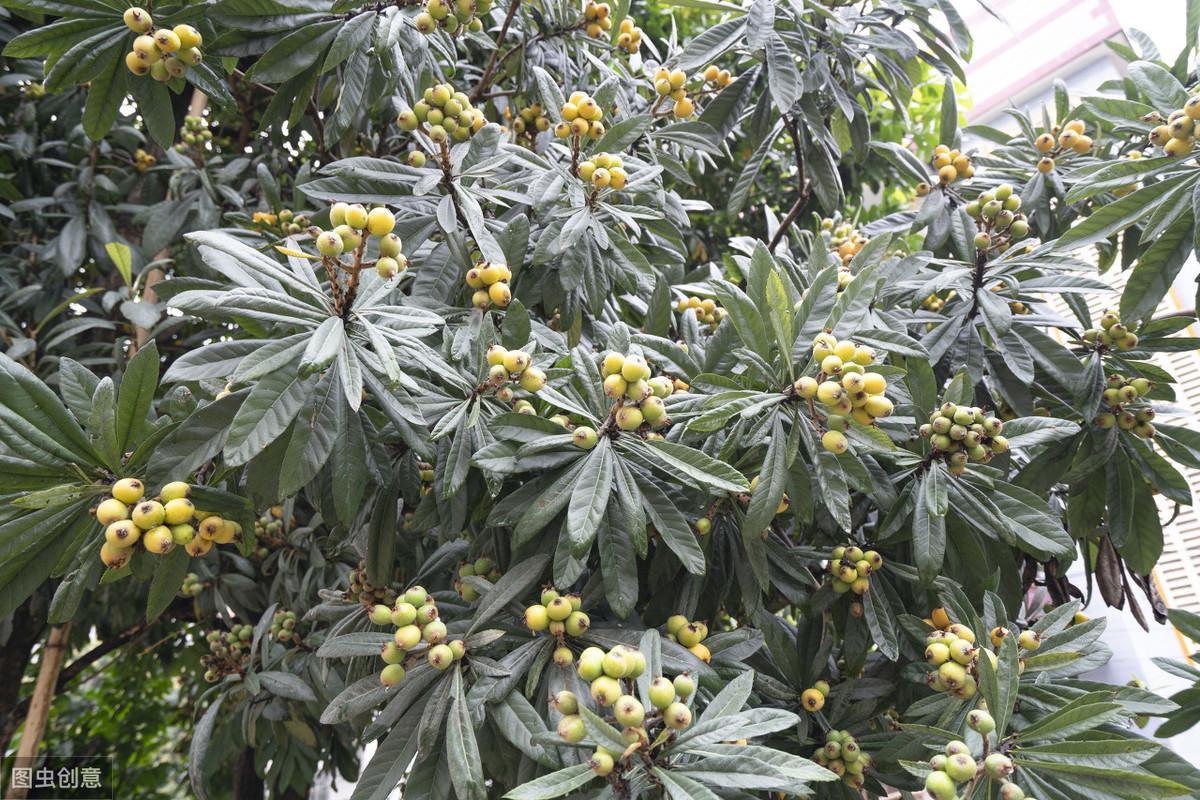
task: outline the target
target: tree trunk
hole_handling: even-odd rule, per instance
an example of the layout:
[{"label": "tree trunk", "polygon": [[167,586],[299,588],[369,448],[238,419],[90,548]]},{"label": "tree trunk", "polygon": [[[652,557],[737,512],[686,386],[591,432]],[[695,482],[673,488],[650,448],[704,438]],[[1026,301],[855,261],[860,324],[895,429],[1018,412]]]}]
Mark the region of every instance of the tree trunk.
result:
[{"label": "tree trunk", "polygon": [[[51,704],[54,698],[58,675],[65,657],[70,629],[69,623],[51,628],[40,662],[38,675],[17,753],[18,759],[35,757],[38,751],[48,718]],[[8,800],[23,800],[27,795],[27,788],[11,788],[7,796]]]},{"label": "tree trunk", "polygon": [[254,764],[254,750],[246,746],[239,755],[234,770],[233,800],[262,800],[264,793],[264,783],[257,773]]}]

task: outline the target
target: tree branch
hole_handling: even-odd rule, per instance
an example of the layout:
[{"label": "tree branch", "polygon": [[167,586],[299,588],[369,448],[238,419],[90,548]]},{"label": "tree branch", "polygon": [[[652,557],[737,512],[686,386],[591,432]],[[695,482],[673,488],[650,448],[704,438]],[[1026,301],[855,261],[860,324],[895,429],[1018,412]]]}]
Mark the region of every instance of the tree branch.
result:
[{"label": "tree branch", "polygon": [[781,222],[777,230],[768,243],[768,250],[773,252],[803,210],[811,195],[811,185],[806,177],[803,154],[800,143],[798,126],[794,118],[787,117],[787,126],[791,134],[799,184],[798,195],[794,203]]},{"label": "tree branch", "polygon": [[469,96],[473,102],[479,100],[492,79],[495,70],[500,60],[500,49],[521,0],[511,0],[505,17],[496,39],[494,48],[487,64],[479,80],[472,90]]}]

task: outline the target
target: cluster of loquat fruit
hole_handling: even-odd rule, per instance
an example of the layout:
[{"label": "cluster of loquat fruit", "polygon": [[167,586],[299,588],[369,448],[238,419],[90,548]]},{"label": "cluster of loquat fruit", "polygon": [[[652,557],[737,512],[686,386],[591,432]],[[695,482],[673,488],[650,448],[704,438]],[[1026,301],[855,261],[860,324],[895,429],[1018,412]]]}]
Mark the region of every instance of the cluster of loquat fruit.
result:
[{"label": "cluster of loquat fruit", "polygon": [[332,230],[320,231],[314,228],[309,230],[315,235],[315,247],[322,257],[340,263],[340,256],[344,253],[353,254],[356,260],[362,257],[366,244],[365,233],[378,238],[378,257],[374,263],[379,278],[389,280],[408,268],[408,259],[403,255],[401,239],[392,232],[395,225],[395,216],[389,209],[380,206],[367,210],[363,205],[335,202],[330,210],[330,223],[335,226]]},{"label": "cluster of loquat fruit", "polygon": [[1011,243],[1023,238],[1029,233],[1029,224],[1024,214],[1020,213],[1021,199],[1014,191],[1010,184],[1001,184],[994,189],[981,192],[975,200],[968,203],[965,207],[966,212],[975,220],[978,230],[975,237],[975,246],[981,251],[1003,253],[1010,247]]},{"label": "cluster of loquat fruit", "polygon": [[697,658],[706,663],[711,662],[711,654],[707,646],[702,643],[708,637],[709,629],[705,623],[697,621],[689,621],[685,616],[677,614],[668,618],[666,622],[666,638],[677,643],[686,648]]},{"label": "cluster of loquat fruit", "polygon": [[193,598],[197,596],[203,591],[204,583],[197,574],[188,572],[185,576],[181,584],[180,595],[184,597]]},{"label": "cluster of loquat fruit", "polygon": [[301,635],[296,629],[299,622],[295,611],[279,609],[274,612],[269,632],[271,637],[280,643],[297,645],[301,644]]},{"label": "cluster of loquat fruit", "polygon": [[179,129],[179,141],[174,147],[177,153],[186,154],[190,149],[198,153],[203,152],[206,144],[212,141],[213,134],[203,117],[196,115],[185,115],[184,123]]},{"label": "cluster of loquat fruit", "polygon": [[509,350],[499,345],[491,345],[486,355],[489,366],[488,378],[485,386],[495,389],[497,398],[505,402],[511,402],[513,398],[513,391],[504,384],[514,381],[527,392],[535,393],[546,385],[546,375],[541,369],[532,365],[530,355],[519,349]]},{"label": "cluster of loquat fruit", "polygon": [[572,93],[561,109],[562,120],[554,126],[554,135],[561,139],[571,138],[577,148],[580,138],[586,135],[593,139],[600,139],[605,134],[605,127],[601,121],[604,116],[604,111],[589,94],[579,91]]},{"label": "cluster of loquat fruit", "polygon": [[1007,453],[1008,441],[1001,433],[1003,422],[997,417],[989,415],[979,407],[960,406],[953,403],[946,403],[930,415],[930,421],[920,426],[919,432],[922,437],[929,439],[935,454],[944,456],[951,474],[960,475],[965,471],[968,462],[988,463],[995,454]]},{"label": "cluster of loquat fruit", "polygon": [[584,7],[584,29],[587,36],[596,39],[606,38],[605,34],[612,30],[611,8],[607,2],[597,3],[592,0],[587,0]]},{"label": "cluster of loquat fruit", "polygon": [[617,47],[625,51],[631,55],[636,54],[640,48],[641,38],[643,33],[641,28],[637,26],[631,18],[627,17],[621,20],[617,41]]},{"label": "cluster of loquat fruit", "polygon": [[703,72],[703,78],[706,84],[710,84],[714,87],[719,89],[728,86],[733,80],[733,76],[729,70],[721,68],[714,64],[710,64]]},{"label": "cluster of loquat fruit", "polygon": [[675,307],[676,311],[681,314],[692,313],[700,323],[707,326],[709,334],[714,332],[723,320],[727,313],[725,309],[717,304],[715,300],[708,298],[702,299],[696,296],[688,296],[677,301]]},{"label": "cluster of loquat fruit", "polygon": [[[1027,315],[1033,313],[1033,309],[1021,301],[1013,300],[1009,300],[1008,304],[1010,311],[1016,315]],[[988,288],[994,293],[1000,293],[1008,290],[1008,282],[1001,281]]]},{"label": "cluster of loquat fruit", "polygon": [[297,235],[303,232],[309,226],[309,220],[307,216],[300,214],[295,214],[292,210],[284,208],[277,213],[262,211],[256,211],[252,213],[251,222],[256,229],[262,232],[280,236]]},{"label": "cluster of loquat fruit", "polygon": [[[278,546],[284,543],[283,535],[284,531],[284,510],[282,506],[275,505],[259,516],[255,521],[256,540],[270,546]],[[289,524],[295,526],[295,520],[291,519]]]},{"label": "cluster of loquat fruit", "polygon": [[359,603],[370,609],[380,604],[389,605],[393,603],[401,593],[397,589],[395,584],[384,586],[377,586],[373,584],[368,575],[365,562],[360,560],[357,566],[349,572],[346,600]]},{"label": "cluster of loquat fruit", "polygon": [[540,103],[535,103],[520,109],[516,116],[512,118],[511,127],[515,135],[519,137],[525,135],[527,146],[532,147],[538,133],[549,130],[551,126],[551,120],[544,114],[544,110]]},{"label": "cluster of loquat fruit", "polygon": [[1148,140],[1151,144],[1162,147],[1164,155],[1179,158],[1191,154],[1200,133],[1200,95],[1190,97],[1182,109],[1176,109],[1164,120],[1156,111],[1144,119],[1161,122],[1149,132]]},{"label": "cluster of loquat fruit", "polygon": [[1121,322],[1119,312],[1114,309],[1106,309],[1099,319],[1100,329],[1090,328],[1085,330],[1082,335],[1083,340],[1099,349],[1113,349],[1124,352],[1132,350],[1138,345],[1138,336]]},{"label": "cluster of loquat fruit", "polygon": [[1068,121],[1060,127],[1056,125],[1036,138],[1034,144],[1038,152],[1043,154],[1036,165],[1040,173],[1048,173],[1056,168],[1056,158],[1074,153],[1081,155],[1089,153],[1093,145],[1093,139],[1085,133],[1086,128],[1083,121],[1078,119]]},{"label": "cluster of loquat fruit", "polygon": [[513,275],[507,265],[479,259],[465,274],[465,283],[474,291],[471,298],[471,306],[484,311],[492,305],[502,308],[507,307],[513,298],[509,282]]},{"label": "cluster of loquat fruit", "polygon": [[[650,681],[648,696],[653,709],[649,712],[633,693],[633,681],[646,670],[645,658],[638,649],[619,644],[607,652],[597,647],[589,647],[579,656],[578,675],[589,683],[592,700],[603,709],[611,707],[613,720],[622,730],[622,737],[628,746],[624,751],[617,752],[603,747],[597,747],[587,762],[596,775],[606,776],[613,772],[619,762],[627,760],[639,750],[649,751],[665,743],[670,732],[684,730],[692,724],[692,712],[685,702],[695,691],[695,683],[686,673],[678,676],[672,681],[660,675]],[[587,734],[586,724],[579,714],[579,698],[571,691],[560,691],[551,697],[550,703],[562,716],[556,727],[557,735],[570,745],[582,742]]]},{"label": "cluster of loquat fruit", "polygon": [[205,669],[204,680],[210,683],[214,683],[224,676],[234,674],[244,674],[249,665],[252,655],[250,651],[254,630],[253,626],[248,624],[234,624],[229,631],[209,630],[205,637],[210,653],[201,656],[200,660]]},{"label": "cluster of loquat fruit", "polygon": [[[422,98],[409,110],[402,111],[397,118],[397,125],[402,131],[411,132],[421,129],[434,144],[442,145],[452,138],[458,142],[466,141],[471,135],[486,126],[487,120],[482,110],[475,108],[466,94],[457,90],[448,82],[425,88]],[[423,162],[412,166],[423,166]]]},{"label": "cluster of loquat fruit", "polygon": [[485,577],[489,582],[495,583],[500,578],[502,574],[491,558],[481,557],[472,561],[464,561],[458,566],[456,579],[453,586],[465,602],[473,602],[479,598],[479,592],[472,586],[460,579],[473,576]]},{"label": "cluster of loquat fruit", "polygon": [[865,782],[864,771],[873,765],[870,755],[863,751],[854,736],[847,730],[830,730],[826,735],[826,744],[815,751],[812,758],[815,762],[841,777],[846,785],[854,789],[861,789]]},{"label": "cluster of loquat fruit", "polygon": [[575,594],[561,594],[554,588],[548,587],[542,590],[538,603],[527,606],[523,616],[524,625],[533,633],[547,632],[558,639],[559,647],[554,651],[553,660],[560,666],[568,666],[574,662],[574,655],[570,648],[563,644],[565,637],[580,637],[590,628],[590,619],[586,613],[581,610],[581,598]]},{"label": "cluster of loquat fruit", "polygon": [[[931,769],[925,779],[925,791],[931,800],[956,800],[959,796],[959,787],[965,784],[973,786],[981,776],[985,775],[1001,784],[997,797],[1001,800],[1023,800],[1026,796],[1017,784],[1007,780],[1014,770],[1014,764],[1008,756],[998,752],[987,754],[981,765],[972,757],[970,747],[963,741],[957,740],[946,744],[942,753],[934,755],[928,762]],[[995,722],[989,713],[977,708],[968,714],[968,726],[985,736],[995,729]]]},{"label": "cluster of loquat fruit", "polygon": [[[644,429],[655,435],[653,431],[672,424],[663,401],[675,392],[675,382],[665,376],[651,377],[651,368],[641,355],[610,352],[604,356],[601,365],[604,394],[616,402],[613,409],[613,421],[619,430],[629,432]],[[584,449],[592,449],[598,440],[598,433],[589,427],[579,426],[574,431],[574,443]]]},{"label": "cluster of loquat fruit", "polygon": [[[974,167],[969,156],[944,144],[938,144],[934,150],[934,156],[931,163],[937,174],[938,182],[943,186],[947,186],[957,181],[970,179],[975,173]],[[921,186],[918,186],[918,193],[922,193]],[[928,192],[928,186],[924,191]]]},{"label": "cluster of loquat fruit", "polygon": [[985,648],[975,647],[975,633],[968,627],[960,624],[950,624],[947,629],[935,630],[927,635],[925,655],[927,664],[934,669],[926,674],[926,685],[938,692],[946,692],[963,701],[976,695],[978,670],[977,661],[981,653],[992,660],[994,667],[997,662],[993,653]]},{"label": "cluster of loquat fruit", "polygon": [[943,296],[936,292],[932,293],[922,300],[921,307],[929,311],[938,312],[942,310],[946,304],[955,298],[957,294],[955,290],[950,290]]},{"label": "cluster of loquat fruit", "polygon": [[796,395],[809,401],[816,399],[827,408],[826,431],[822,437],[822,445],[830,452],[838,454],[848,451],[849,441],[843,432],[851,428],[849,417],[863,425],[872,425],[876,419],[889,416],[893,411],[893,403],[885,395],[888,383],[882,374],[864,370],[875,362],[875,354],[872,348],[856,344],[849,340],[838,340],[831,333],[825,332],[815,337],[813,345],[813,358],[819,367],[817,377],[805,376],[797,380],[792,388]]},{"label": "cluster of loquat fruit", "polygon": [[658,102],[655,107],[667,97],[674,102],[673,111],[674,116],[679,119],[685,119],[691,116],[695,111],[695,105],[693,100],[689,98],[687,90],[688,76],[683,70],[668,70],[661,66],[656,72],[654,78],[654,87],[658,97]]},{"label": "cluster of loquat fruit", "polygon": [[436,670],[446,670],[452,663],[462,659],[466,651],[465,641],[459,639],[447,641],[448,635],[445,623],[440,619],[435,598],[419,585],[408,588],[392,605],[376,604],[369,613],[370,622],[382,626],[389,625],[395,628],[392,641],[385,643],[380,655],[386,666],[381,670],[380,681],[384,686],[394,687],[404,679],[406,671],[403,665],[412,653],[424,652],[427,662]]},{"label": "cluster of loquat fruit", "polygon": [[812,687],[804,690],[801,694],[801,705],[807,711],[813,713],[819,711],[824,707],[826,700],[831,688],[828,682],[823,680],[817,680]]},{"label": "cluster of loquat fruit", "polygon": [[843,594],[850,591],[859,596],[865,595],[869,588],[869,579],[872,574],[883,568],[884,561],[881,555],[875,550],[864,551],[856,545],[834,547],[827,568],[831,578],[831,586],[836,593]]},{"label": "cluster of loquat fruit", "polygon": [[137,148],[134,153],[133,158],[133,164],[135,169],[139,172],[144,172],[151,168],[157,164],[157,157],[142,148]]},{"label": "cluster of loquat fruit", "polygon": [[838,257],[840,261],[837,277],[837,292],[843,291],[854,278],[849,265],[853,259],[871,239],[862,234],[849,222],[840,222],[831,218],[823,218],[820,223],[820,236],[827,249]]},{"label": "cluster of loquat fruit", "polygon": [[595,153],[577,166],[577,175],[581,180],[591,183],[595,191],[607,188],[618,190],[624,189],[628,180],[628,175],[625,169],[623,160],[619,155],[607,153]]},{"label": "cluster of loquat fruit", "polygon": [[[927,622],[935,625],[936,629],[927,634],[925,655],[928,666],[935,668],[926,675],[926,685],[938,692],[946,692],[959,699],[970,699],[977,692],[978,660],[982,657],[988,658],[993,668],[997,669],[998,661],[992,650],[977,645],[975,634],[968,626],[952,623],[943,609],[936,609]],[[1039,648],[1041,643],[1040,635],[1032,629],[1026,629],[1018,635],[1018,646],[1022,651],[1031,652]],[[999,648],[1004,638],[1011,634],[1007,628],[998,626],[989,632],[989,638],[994,648]],[[939,623],[949,623],[942,627]]]},{"label": "cluster of loquat fruit", "polygon": [[203,556],[215,544],[230,544],[241,535],[241,526],[237,523],[196,509],[189,499],[191,487],[182,481],[165,484],[157,498],[144,499],[145,485],[135,477],[116,481],[111,488],[111,497],[101,502],[94,511],[97,521],[105,527],[105,541],[100,550],[101,561],[113,569],[123,567],[133,555],[133,546],[140,540],[146,552],[165,555],[181,544],[191,556]]},{"label": "cluster of loquat fruit", "polygon": [[1157,433],[1152,422],[1156,413],[1147,401],[1138,401],[1154,387],[1148,379],[1140,377],[1131,379],[1119,374],[1111,374],[1107,378],[1102,397],[1106,409],[1098,412],[1094,419],[1095,424],[1102,429],[1111,429],[1115,426],[1143,438],[1151,438]]},{"label": "cluster of loquat fruit", "polygon": [[434,465],[428,462],[419,461],[417,465],[419,474],[420,486],[419,494],[423,496],[432,490],[435,477]]},{"label": "cluster of loquat fruit", "polygon": [[420,32],[427,35],[434,33],[439,27],[449,34],[456,35],[464,29],[476,33],[483,31],[483,23],[480,17],[490,12],[494,0],[454,0],[453,4],[448,0],[425,0],[422,10],[414,17],[414,27]]},{"label": "cluster of loquat fruit", "polygon": [[204,58],[200,48],[202,36],[193,26],[185,24],[176,25],[172,28],[156,28],[152,17],[145,9],[132,7],[125,10],[123,19],[126,26],[138,35],[125,59],[125,64],[131,73],[138,76],[150,75],[155,81],[166,82],[173,78],[183,78],[189,67],[200,64]]}]

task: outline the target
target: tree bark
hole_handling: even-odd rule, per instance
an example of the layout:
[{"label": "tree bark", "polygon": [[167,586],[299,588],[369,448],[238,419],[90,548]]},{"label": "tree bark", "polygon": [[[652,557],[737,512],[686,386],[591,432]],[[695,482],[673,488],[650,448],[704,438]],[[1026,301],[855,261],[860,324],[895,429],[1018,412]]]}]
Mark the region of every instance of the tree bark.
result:
[{"label": "tree bark", "polygon": [[[17,753],[17,758],[32,758],[37,754],[49,715],[50,706],[53,701],[58,677],[68,645],[70,622],[51,628],[40,662],[39,671]],[[23,800],[28,794],[27,788],[10,788],[7,800]]]},{"label": "tree bark", "polygon": [[234,777],[233,796],[234,800],[262,800],[264,793],[264,783],[255,770],[253,748],[245,747],[239,755],[234,770]]}]

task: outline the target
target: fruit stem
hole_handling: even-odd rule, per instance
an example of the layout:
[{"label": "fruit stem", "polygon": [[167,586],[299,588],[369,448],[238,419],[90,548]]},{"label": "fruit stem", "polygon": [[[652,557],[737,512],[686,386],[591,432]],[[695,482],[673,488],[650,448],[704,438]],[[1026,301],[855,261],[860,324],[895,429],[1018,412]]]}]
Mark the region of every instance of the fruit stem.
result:
[{"label": "fruit stem", "polygon": [[344,320],[348,317],[352,309],[356,296],[363,264],[362,258],[366,245],[366,238],[364,235],[354,253],[354,265],[349,268],[350,276],[343,304],[339,311]]}]

